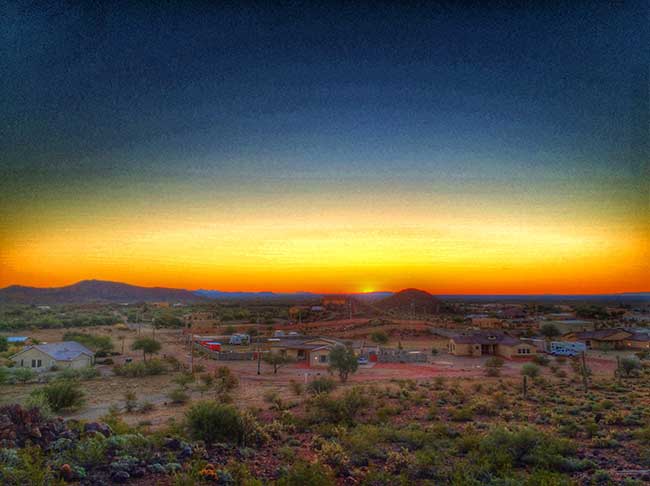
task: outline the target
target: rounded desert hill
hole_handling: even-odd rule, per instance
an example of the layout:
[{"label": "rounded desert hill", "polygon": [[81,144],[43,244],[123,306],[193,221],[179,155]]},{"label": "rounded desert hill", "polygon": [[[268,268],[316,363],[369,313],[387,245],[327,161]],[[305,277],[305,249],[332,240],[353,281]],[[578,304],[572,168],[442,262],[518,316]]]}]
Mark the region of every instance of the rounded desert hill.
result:
[{"label": "rounded desert hill", "polygon": [[409,288],[400,291],[376,303],[376,307],[388,312],[408,312],[433,314],[439,312],[440,308],[440,300],[434,296],[425,291],[413,288]]}]

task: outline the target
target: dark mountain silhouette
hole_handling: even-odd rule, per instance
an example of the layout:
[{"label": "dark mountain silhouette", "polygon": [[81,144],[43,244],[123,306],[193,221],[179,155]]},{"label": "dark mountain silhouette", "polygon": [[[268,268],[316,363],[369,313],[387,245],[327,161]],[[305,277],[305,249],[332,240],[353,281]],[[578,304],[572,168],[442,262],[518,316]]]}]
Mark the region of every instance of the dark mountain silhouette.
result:
[{"label": "dark mountain silhouette", "polygon": [[440,308],[440,303],[439,299],[425,291],[409,288],[400,291],[375,303],[375,307],[387,312],[413,313],[418,314],[431,314],[438,313]]},{"label": "dark mountain silhouette", "polygon": [[156,301],[179,302],[196,302],[205,300],[205,298],[188,290],[158,287],[142,287],[116,282],[96,280],[84,280],[69,286],[50,288],[40,288],[15,285],[0,289],[0,302],[32,304],[81,303],[94,302],[139,302]]}]

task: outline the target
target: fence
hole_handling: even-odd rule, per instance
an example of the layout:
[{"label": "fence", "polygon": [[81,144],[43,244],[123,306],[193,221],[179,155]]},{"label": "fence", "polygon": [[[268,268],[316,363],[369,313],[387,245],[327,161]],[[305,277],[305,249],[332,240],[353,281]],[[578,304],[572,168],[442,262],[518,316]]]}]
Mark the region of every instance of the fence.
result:
[{"label": "fence", "polygon": [[388,363],[427,363],[429,358],[429,353],[422,351],[415,352],[411,351],[385,348],[380,348],[378,352],[372,352],[362,353],[362,355],[372,361]]},{"label": "fence", "polygon": [[257,358],[257,353],[252,351],[246,352],[239,352],[235,351],[231,352],[225,352],[213,351],[197,343],[194,344],[195,350],[199,351],[204,353],[213,359],[223,361],[249,361],[253,360]]}]

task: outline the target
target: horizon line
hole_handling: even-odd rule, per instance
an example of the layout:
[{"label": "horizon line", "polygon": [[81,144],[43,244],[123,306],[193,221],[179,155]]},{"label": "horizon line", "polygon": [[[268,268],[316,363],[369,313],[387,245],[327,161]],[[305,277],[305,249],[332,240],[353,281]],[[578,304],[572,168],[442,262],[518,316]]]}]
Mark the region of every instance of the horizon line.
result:
[{"label": "horizon line", "polygon": [[197,292],[202,291],[228,293],[262,293],[285,294],[299,294],[303,293],[312,294],[349,294],[362,295],[380,293],[397,293],[409,289],[421,290],[430,293],[431,295],[454,296],[524,296],[597,296],[634,294],[649,294],[650,290],[624,291],[617,291],[590,293],[515,293],[509,292],[505,293],[501,292],[457,293],[433,292],[422,288],[410,287],[405,287],[399,290],[375,290],[366,292],[344,291],[329,291],[325,292],[306,290],[284,291],[262,290],[231,290],[233,291],[203,288],[191,289],[181,287],[147,286],[118,281],[91,278],[79,280],[70,284],[55,286],[41,287],[19,284],[11,284],[1,288],[0,290],[4,290],[12,287],[18,287],[38,289],[55,289],[73,286],[80,283],[90,281],[120,284],[143,288],[158,288],[174,290],[181,290],[191,292]]}]

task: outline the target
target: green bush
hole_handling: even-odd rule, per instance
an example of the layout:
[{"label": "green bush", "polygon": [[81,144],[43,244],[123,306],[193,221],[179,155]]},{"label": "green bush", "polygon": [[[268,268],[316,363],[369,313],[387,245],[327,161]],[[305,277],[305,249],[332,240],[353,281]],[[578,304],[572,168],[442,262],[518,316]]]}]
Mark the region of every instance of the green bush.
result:
[{"label": "green bush", "polygon": [[168,395],[169,398],[173,404],[183,404],[189,401],[190,397],[183,388],[178,388],[171,391]]},{"label": "green bush", "polygon": [[336,383],[332,379],[325,377],[320,377],[322,378],[317,378],[307,384],[307,391],[313,394],[317,394],[328,393],[332,391],[336,387]]},{"label": "green bush", "polygon": [[32,392],[33,395],[42,394],[53,411],[59,411],[63,409],[80,407],[84,402],[84,394],[78,383],[68,380],[58,380]]},{"label": "green bush", "polygon": [[223,442],[242,443],[244,436],[244,429],[241,417],[237,409],[231,405],[217,403],[213,401],[201,401],[193,405],[188,411],[185,416],[188,429],[191,437],[197,440],[202,440],[208,444],[216,442]]},{"label": "green bush", "polygon": [[330,469],[318,463],[310,463],[303,461],[298,461],[276,482],[277,486],[302,486],[306,485],[315,486],[332,486],[336,484],[334,477]]},{"label": "green bush", "polygon": [[32,380],[36,377],[36,373],[32,370],[28,368],[18,368],[12,373],[15,380],[21,383],[25,383]]},{"label": "green bush", "polygon": [[312,398],[308,405],[310,420],[314,423],[346,424],[350,425],[354,424],[359,414],[369,403],[368,399],[359,388],[353,388],[339,397],[334,397],[328,394],[320,394]]},{"label": "green bush", "polygon": [[147,361],[129,363],[124,365],[117,365],[113,367],[113,372],[119,376],[132,377],[138,377],[164,374],[167,370],[165,365],[161,360],[155,359],[151,359]]},{"label": "green bush", "polygon": [[522,366],[521,370],[521,374],[532,378],[538,377],[540,373],[540,369],[539,366],[533,363],[527,363]]}]

